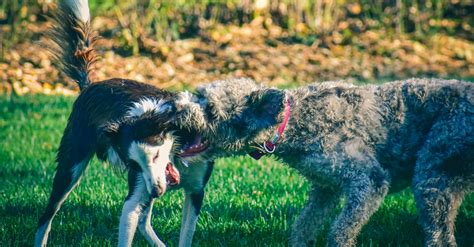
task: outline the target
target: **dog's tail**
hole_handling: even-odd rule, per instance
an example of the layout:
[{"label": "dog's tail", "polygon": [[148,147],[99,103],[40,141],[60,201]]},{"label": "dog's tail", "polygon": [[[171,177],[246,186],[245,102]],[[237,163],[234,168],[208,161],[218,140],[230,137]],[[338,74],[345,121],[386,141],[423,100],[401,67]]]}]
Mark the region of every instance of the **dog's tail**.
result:
[{"label": "dog's tail", "polygon": [[90,77],[93,70],[93,66],[98,58],[93,47],[98,38],[93,32],[91,25],[88,0],[62,0],[59,4],[57,12],[52,16],[53,26],[49,33],[50,42],[48,46],[54,58],[54,61],[57,67],[70,78],[76,82],[81,90],[85,88],[92,82]]}]

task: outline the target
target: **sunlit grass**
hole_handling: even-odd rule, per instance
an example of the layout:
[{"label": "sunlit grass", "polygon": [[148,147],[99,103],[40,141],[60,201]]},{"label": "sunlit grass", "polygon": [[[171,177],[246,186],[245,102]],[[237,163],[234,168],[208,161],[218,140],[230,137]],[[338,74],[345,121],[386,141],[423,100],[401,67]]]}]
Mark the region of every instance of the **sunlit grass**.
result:
[{"label": "sunlit grass", "polygon": [[[286,246],[291,225],[303,207],[308,189],[308,183],[293,170],[269,158],[256,162],[247,157],[233,157],[219,160],[209,183],[202,212],[195,236],[195,243],[199,246]],[[13,97],[0,96],[0,246],[32,246],[37,221],[44,207],[50,191],[55,167],[54,160],[55,152],[73,102],[74,98],[41,96]],[[116,246],[120,211],[127,191],[125,178],[95,160],[89,166],[80,186],[73,192],[53,222],[50,242],[52,246]],[[422,232],[417,223],[416,210],[412,194],[408,189],[400,193],[388,196],[381,207],[363,229],[358,241],[361,246],[421,246]],[[160,237],[170,246],[176,246],[179,238],[181,207],[183,200],[181,191],[174,191],[167,194],[155,204],[152,224]],[[456,224],[457,238],[460,246],[472,246],[474,242],[472,231],[474,227],[474,196],[470,195],[462,205]],[[148,246],[138,233],[135,239],[136,246]],[[321,234],[319,246],[324,246],[325,234]],[[327,233],[327,224],[322,233]]]}]

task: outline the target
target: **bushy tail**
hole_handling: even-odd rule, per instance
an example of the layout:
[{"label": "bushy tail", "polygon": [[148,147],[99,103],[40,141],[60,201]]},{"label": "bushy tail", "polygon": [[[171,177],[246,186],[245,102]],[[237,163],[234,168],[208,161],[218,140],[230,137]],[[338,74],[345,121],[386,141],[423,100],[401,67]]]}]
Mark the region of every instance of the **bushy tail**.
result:
[{"label": "bushy tail", "polygon": [[94,64],[98,58],[93,47],[98,38],[93,32],[91,27],[88,0],[61,0],[59,4],[57,12],[53,16],[53,26],[49,33],[50,43],[48,46],[54,58],[54,61],[57,67],[70,78],[76,82],[81,90],[87,87],[91,82],[91,74]]}]

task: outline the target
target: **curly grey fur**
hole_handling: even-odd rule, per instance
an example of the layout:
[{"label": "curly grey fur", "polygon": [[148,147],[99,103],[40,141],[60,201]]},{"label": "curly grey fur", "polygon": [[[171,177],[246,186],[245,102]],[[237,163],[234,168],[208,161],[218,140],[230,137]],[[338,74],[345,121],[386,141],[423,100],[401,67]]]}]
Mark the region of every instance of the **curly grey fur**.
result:
[{"label": "curly grey fur", "polygon": [[328,246],[354,246],[359,232],[379,206],[388,192],[398,190],[412,184],[420,216],[420,222],[426,234],[425,244],[431,246],[456,246],[454,235],[454,223],[457,211],[464,196],[474,189],[474,84],[453,80],[427,79],[413,79],[388,83],[382,85],[356,86],[341,82],[328,82],[290,90],[280,90],[264,87],[248,79],[235,79],[216,82],[200,87],[194,95],[181,94],[182,100],[177,103],[177,114],[182,126],[200,131],[212,144],[207,154],[209,159],[236,154],[241,154],[249,150],[251,145],[268,140],[275,132],[276,126],[283,118],[282,111],[285,95],[290,96],[292,107],[291,117],[284,134],[285,140],[278,146],[275,156],[297,170],[311,182],[309,201],[293,227],[290,243],[295,246],[307,246],[313,243],[326,215],[339,203],[341,198],[345,198],[343,209],[332,223],[328,239]]}]

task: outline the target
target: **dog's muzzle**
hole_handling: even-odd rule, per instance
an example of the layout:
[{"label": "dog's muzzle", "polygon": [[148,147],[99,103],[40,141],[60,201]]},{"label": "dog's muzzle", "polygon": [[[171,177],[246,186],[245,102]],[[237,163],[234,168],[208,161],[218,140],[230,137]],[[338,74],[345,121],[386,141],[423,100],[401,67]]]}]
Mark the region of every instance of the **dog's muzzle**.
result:
[{"label": "dog's muzzle", "polygon": [[160,185],[160,183],[156,185],[153,185],[150,192],[150,196],[153,198],[156,198],[161,196],[166,192],[167,186],[174,186],[179,185],[180,181],[180,176],[179,171],[175,168],[171,162],[169,162],[166,167],[165,173],[166,181],[166,185]]}]

